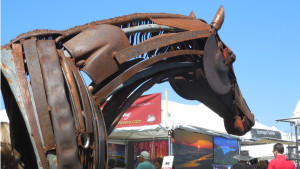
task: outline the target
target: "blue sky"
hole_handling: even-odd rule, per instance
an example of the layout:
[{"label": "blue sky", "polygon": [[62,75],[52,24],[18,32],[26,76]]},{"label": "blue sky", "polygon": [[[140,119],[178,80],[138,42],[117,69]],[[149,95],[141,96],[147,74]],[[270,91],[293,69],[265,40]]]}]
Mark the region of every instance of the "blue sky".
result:
[{"label": "blue sky", "polygon": [[[261,1],[256,0],[248,1],[197,0],[177,1],[160,1],[156,0],[146,1],[80,1],[68,0],[60,1],[56,0],[48,1],[11,1],[7,0],[1,2],[1,45],[5,44],[20,34],[35,29],[44,29],[63,30],[75,26],[98,20],[106,19],[133,13],[161,12],[188,15],[193,10],[197,18],[201,18],[210,23],[221,4],[225,9],[225,21],[219,33],[222,40],[233,50],[237,57],[234,67],[237,79],[243,95],[246,100],[248,105],[258,121],[268,126],[274,126],[283,131],[290,131],[290,125],[287,123],[275,123],[275,119],[286,118],[290,117],[296,106],[300,98],[300,38],[299,29],[300,25],[299,0],[281,1],[283,0]],[[181,98],[172,90],[170,86],[166,84],[154,86],[148,93],[162,92],[167,88],[169,100],[187,104],[198,104],[198,102],[185,100]]]}]

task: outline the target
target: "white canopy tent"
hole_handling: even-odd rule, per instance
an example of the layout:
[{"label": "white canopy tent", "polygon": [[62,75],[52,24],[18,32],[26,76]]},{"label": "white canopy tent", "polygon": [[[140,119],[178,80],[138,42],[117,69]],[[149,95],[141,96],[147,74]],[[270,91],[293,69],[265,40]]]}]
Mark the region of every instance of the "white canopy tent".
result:
[{"label": "white canopy tent", "polygon": [[214,135],[241,140],[241,150],[248,150],[250,155],[250,156],[261,159],[272,159],[273,157],[272,149],[274,144],[280,142],[286,146],[292,144],[292,141],[290,141],[290,134],[281,131],[273,126],[269,127],[256,121],[253,129],[262,130],[270,132],[275,132],[280,133],[282,139],[270,138],[267,137],[258,139],[252,136],[251,132],[246,133],[245,135],[240,137],[228,134],[225,129],[223,119],[217,114],[203,104],[195,105],[187,105],[174,102],[170,101],[168,103],[168,109],[165,100],[162,100],[161,108],[162,110],[161,117],[162,115],[162,121],[160,125],[133,127],[116,128],[113,132],[109,137],[109,139],[122,141],[143,139],[147,139],[168,138],[168,129],[174,129],[179,128],[184,129],[188,131],[192,131],[205,134]]},{"label": "white canopy tent", "polygon": [[299,118],[299,119],[292,120],[294,121],[296,126],[300,126],[300,99],[299,100],[295,109],[293,113],[292,114],[291,118]]},{"label": "white canopy tent", "polygon": [[9,122],[9,120],[7,116],[6,110],[4,109],[2,110],[0,110],[0,122]]},{"label": "white canopy tent", "polygon": [[240,137],[232,135],[227,134],[224,125],[223,119],[203,104],[195,105],[187,105],[174,102],[168,100],[168,107],[167,109],[166,101],[162,99],[161,106],[162,111],[161,114],[161,124],[157,125],[133,127],[115,128],[113,132],[109,137],[109,139],[114,140],[132,140],[136,139],[157,138],[167,138],[168,134],[168,130],[173,129],[179,128],[200,133],[214,135],[222,136],[228,138],[240,139]]}]

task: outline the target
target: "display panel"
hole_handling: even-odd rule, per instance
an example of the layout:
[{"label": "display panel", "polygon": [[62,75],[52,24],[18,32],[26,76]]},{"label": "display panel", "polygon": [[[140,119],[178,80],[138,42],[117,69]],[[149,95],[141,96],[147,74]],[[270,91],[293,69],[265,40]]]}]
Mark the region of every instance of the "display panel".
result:
[{"label": "display panel", "polygon": [[155,158],[159,157],[163,157],[168,155],[168,141],[150,141],[148,142],[135,142],[134,145],[134,155],[135,157],[141,153],[142,151],[146,151],[150,153],[150,160],[153,161],[154,161]]},{"label": "display panel", "polygon": [[201,169],[199,168],[208,169],[212,169],[213,167],[213,140],[212,136],[202,134],[193,132],[191,132],[179,129],[176,129],[174,132],[173,153],[174,151],[174,164],[176,169]]},{"label": "display panel", "polygon": [[214,137],[214,163],[218,164],[231,165],[235,164],[239,161],[235,159],[234,160],[233,156],[239,153],[238,141],[235,139],[229,139],[221,137]]},{"label": "display panel", "polygon": [[125,166],[125,145],[116,144],[108,143],[108,163],[109,167],[117,167],[124,168]]}]

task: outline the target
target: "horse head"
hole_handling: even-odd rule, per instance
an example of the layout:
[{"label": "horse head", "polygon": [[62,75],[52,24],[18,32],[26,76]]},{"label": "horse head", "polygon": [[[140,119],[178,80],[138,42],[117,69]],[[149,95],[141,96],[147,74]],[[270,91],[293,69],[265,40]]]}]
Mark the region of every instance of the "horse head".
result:
[{"label": "horse head", "polygon": [[[35,169],[40,164],[43,168],[56,167],[83,168],[89,166],[96,168],[104,168],[107,163],[106,153],[107,137],[118,123],[124,113],[136,99],[155,84],[168,81],[176,92],[182,97],[189,100],[197,100],[205,104],[224,119],[225,128],[229,134],[242,135],[249,131],[254,124],[254,117],[241,94],[233,69],[233,64],[236,57],[230,48],[223,43],[218,34],[224,20],[224,9],[221,7],[211,24],[196,18],[193,12],[190,16],[162,13],[138,13],[105,20],[97,21],[62,31],[48,30],[35,30],[21,35],[1,48],[2,59],[1,80],[1,89],[8,114],[11,122],[12,134],[15,139],[14,146],[27,161],[25,165]],[[92,79],[92,83],[86,86],[79,71],[83,71]]]}]

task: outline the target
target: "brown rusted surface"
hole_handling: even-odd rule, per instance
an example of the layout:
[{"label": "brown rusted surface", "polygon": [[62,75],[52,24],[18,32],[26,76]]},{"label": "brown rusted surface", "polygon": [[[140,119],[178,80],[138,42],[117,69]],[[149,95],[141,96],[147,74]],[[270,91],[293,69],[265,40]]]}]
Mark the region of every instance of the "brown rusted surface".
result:
[{"label": "brown rusted surface", "polygon": [[48,36],[53,36],[58,37],[56,36],[61,36],[63,32],[61,31],[49,30],[45,29],[41,29],[39,30],[34,30],[18,36],[16,39],[12,40],[13,44],[14,43],[22,39],[29,39],[33,37]]},{"label": "brown rusted surface", "polygon": [[115,56],[119,63],[123,63],[139,55],[144,53],[158,48],[161,47],[176,43],[194,39],[198,39],[200,38],[207,37],[210,35],[209,30],[202,30],[200,31],[191,31],[183,32],[167,36],[157,37],[152,40],[148,40],[129,48],[127,48],[116,53],[115,52]]},{"label": "brown rusted surface", "polygon": [[[64,44],[64,46],[75,59],[77,66],[81,68],[90,76],[94,83],[98,84],[110,75],[118,70],[117,64],[113,58],[112,52],[121,50],[130,46],[129,42],[123,31],[119,28],[115,26],[109,25],[101,25],[94,29],[89,29],[79,34]],[[87,54],[89,55],[87,59]]]},{"label": "brown rusted surface", "polygon": [[224,21],[225,16],[224,11],[224,9],[222,5],[217,12],[217,13],[214,18],[211,24],[213,28],[214,32],[218,31],[221,27]]},{"label": "brown rusted surface", "polygon": [[38,54],[36,46],[36,39],[29,39],[31,40],[27,40],[23,43],[24,53],[27,63],[28,70],[30,75],[30,82],[33,94],[37,112],[39,121],[40,121],[40,126],[42,133],[44,142],[45,150],[49,150],[54,149],[55,143],[53,131],[51,122],[51,118],[49,113],[44,84],[42,76],[41,71]]},{"label": "brown rusted surface", "polygon": [[225,63],[225,59],[220,49],[219,51],[218,43],[216,37],[213,35],[207,39],[204,51],[205,51],[204,60],[203,59],[204,65],[204,71],[206,75],[207,79],[208,82],[211,87],[217,94],[222,95],[227,93],[231,90],[232,86],[229,76],[228,77],[229,70],[226,64],[223,63]]},{"label": "brown rusted surface", "polygon": [[[125,111],[141,94],[157,83],[169,81],[176,93],[184,98],[191,100],[197,100],[205,104],[224,119],[225,129],[229,134],[242,135],[249,131],[254,124],[254,117],[247,105],[239,89],[232,65],[236,57],[231,49],[222,42],[218,34],[224,20],[224,10],[221,6],[211,25],[200,19],[196,19],[194,12],[188,16],[160,13],[133,14],[105,20],[93,22],[62,31],[44,30],[36,30],[21,35],[11,42],[20,43],[14,44],[12,50],[15,56],[20,82],[7,73],[10,61],[1,64],[6,76],[5,86],[16,83],[20,84],[24,98],[29,98],[25,103],[27,117],[23,115],[26,121],[28,117],[29,124],[33,131],[34,139],[31,143],[39,150],[35,155],[41,159],[43,168],[49,168],[42,147],[42,139],[37,128],[40,126],[46,149],[53,147],[48,129],[53,127],[55,139],[55,152],[51,151],[52,159],[58,161],[49,163],[50,167],[67,168],[96,168],[104,169],[107,165],[107,134],[111,133]],[[35,122],[32,104],[30,100],[25,72],[28,74],[36,104],[40,125]],[[80,70],[88,74],[93,81],[88,88],[81,77]],[[4,57],[10,58],[11,43],[1,48],[4,53]],[[47,103],[51,114],[51,125],[49,123],[49,117],[43,117]],[[28,70],[24,67],[24,63],[21,46],[23,45]],[[16,100],[16,105],[22,106],[17,94],[13,94]],[[29,39],[35,37],[39,39],[54,39],[52,40],[41,40]],[[45,119],[48,120],[45,124],[42,124]],[[103,108],[103,112],[100,108],[100,103]]]},{"label": "brown rusted surface", "polygon": [[74,102],[75,112],[73,112],[73,116],[75,121],[75,126],[78,131],[85,131],[84,119],[83,118],[81,106],[79,95],[78,93],[76,84],[73,76],[73,72],[71,71],[69,66],[67,62],[66,63],[66,59],[61,51],[58,51],[58,55],[60,60],[60,63],[64,71],[64,74],[67,80],[68,84],[70,88],[70,93],[71,97]]},{"label": "brown rusted surface", "polygon": [[86,131],[89,133],[92,133],[93,131],[92,124],[91,109],[91,105],[89,104],[88,93],[87,93],[85,85],[81,76],[78,70],[75,65],[71,63],[71,61],[67,58],[65,58],[65,62],[67,63],[66,68],[67,66],[70,70],[71,69],[73,77],[77,77],[74,80],[75,83],[77,88],[78,94],[80,98],[80,104],[82,105],[81,112],[82,114],[83,112],[85,119],[84,117]]},{"label": "brown rusted surface", "polygon": [[19,39],[29,38],[30,36],[47,35],[53,35],[53,34],[57,35],[61,35],[65,36],[70,35],[74,33],[78,33],[82,31],[90,28],[94,28],[95,26],[104,24],[117,25],[127,24],[129,22],[134,22],[142,20],[149,20],[149,18],[179,18],[190,19],[194,19],[193,17],[182,15],[177,14],[159,13],[136,13],[134,14],[126,15],[110,19],[97,21],[92,22],[62,31],[51,30],[43,29],[39,29],[27,32],[20,35],[16,38],[11,41],[13,42],[21,40]]},{"label": "brown rusted surface", "polygon": [[78,156],[78,150],[76,140],[75,130],[74,123],[71,110],[67,99],[66,94],[64,87],[64,82],[62,73],[60,68],[59,59],[56,51],[56,47],[53,40],[39,40],[37,43],[37,47],[40,59],[41,66],[48,102],[50,109],[51,113],[56,144],[56,152],[58,156],[58,168],[82,168]]},{"label": "brown rusted surface", "polygon": [[35,145],[37,149],[39,157],[41,161],[41,167],[48,169],[49,167],[44,151],[40,135],[38,128],[38,123],[37,125],[30,96],[29,92],[27,80],[25,73],[24,62],[23,60],[22,47],[20,44],[13,44],[12,47],[13,51],[13,55],[18,78],[19,78],[19,84],[21,91],[22,99],[24,103],[24,108],[27,114],[27,117],[31,127],[31,131],[34,142],[35,140]]},{"label": "brown rusted surface", "polygon": [[98,104],[107,96],[120,85],[123,83],[139,71],[161,60],[176,56],[185,55],[191,55],[193,54],[200,55],[205,53],[203,51],[193,50],[180,50],[178,51],[173,51],[159,55],[156,56],[148,59],[148,60],[141,62],[137,64],[121,74],[110,82],[110,83],[105,86],[95,94],[93,94],[97,104]]},{"label": "brown rusted surface", "polygon": [[160,25],[164,25],[179,28],[185,30],[193,31],[198,30],[206,30],[210,29],[210,25],[207,24],[199,20],[193,19],[195,20],[190,19],[172,18],[150,18],[153,22]]}]

